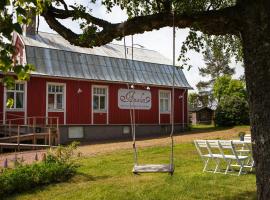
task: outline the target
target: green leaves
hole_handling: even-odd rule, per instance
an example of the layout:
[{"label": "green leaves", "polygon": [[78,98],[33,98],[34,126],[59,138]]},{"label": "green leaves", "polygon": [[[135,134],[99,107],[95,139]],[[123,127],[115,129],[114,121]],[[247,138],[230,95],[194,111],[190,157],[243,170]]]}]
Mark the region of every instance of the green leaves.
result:
[{"label": "green leaves", "polygon": [[[16,61],[16,51],[14,47],[11,42],[13,33],[16,32],[22,35],[22,25],[30,23],[32,15],[36,15],[40,11],[42,6],[44,2],[41,0],[19,0],[15,1],[5,0],[1,0],[0,5],[0,71],[4,74],[3,83],[7,88],[13,87],[15,79],[27,81],[30,77],[30,73],[35,69],[32,65],[18,65]],[[14,105],[11,99],[7,102],[8,106]],[[13,6],[13,13],[8,8],[9,4]],[[14,17],[16,17],[18,21],[13,21]],[[15,73],[16,78],[10,74]]]}]

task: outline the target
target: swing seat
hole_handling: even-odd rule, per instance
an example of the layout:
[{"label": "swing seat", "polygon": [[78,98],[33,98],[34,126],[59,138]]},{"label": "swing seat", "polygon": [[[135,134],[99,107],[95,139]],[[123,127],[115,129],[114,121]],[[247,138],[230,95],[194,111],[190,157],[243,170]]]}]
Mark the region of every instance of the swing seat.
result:
[{"label": "swing seat", "polygon": [[146,164],[144,165],[135,165],[133,169],[133,173],[135,174],[142,173],[168,173],[173,174],[174,170],[174,165],[170,164]]}]

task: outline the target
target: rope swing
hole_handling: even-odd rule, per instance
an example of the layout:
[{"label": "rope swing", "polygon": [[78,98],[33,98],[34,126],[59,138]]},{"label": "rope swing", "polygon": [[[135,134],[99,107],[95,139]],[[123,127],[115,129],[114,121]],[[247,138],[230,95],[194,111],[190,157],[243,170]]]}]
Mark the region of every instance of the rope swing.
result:
[{"label": "rope swing", "polygon": [[[131,130],[133,143],[134,159],[134,163],[133,172],[134,174],[145,173],[168,173],[172,175],[173,175],[174,171],[174,140],[173,136],[174,132],[174,115],[175,81],[175,20],[174,11],[172,12],[173,18],[173,61],[172,68],[173,66],[172,82],[172,86],[171,107],[170,119],[171,125],[171,131],[169,136],[171,141],[170,152],[169,164],[138,164],[138,157],[136,143],[136,132],[135,113],[135,109],[134,102],[130,102],[130,109],[129,107],[130,116]],[[135,88],[134,86],[135,82],[134,77],[134,62],[133,45],[134,47],[133,40],[133,36],[131,36],[132,42],[132,49],[131,68],[130,66],[127,57],[126,41],[124,36],[124,44],[125,52],[126,67],[127,69],[129,65],[129,69],[132,73],[132,84],[130,87],[130,83],[127,83],[127,86],[128,90],[133,90],[133,92]]]}]

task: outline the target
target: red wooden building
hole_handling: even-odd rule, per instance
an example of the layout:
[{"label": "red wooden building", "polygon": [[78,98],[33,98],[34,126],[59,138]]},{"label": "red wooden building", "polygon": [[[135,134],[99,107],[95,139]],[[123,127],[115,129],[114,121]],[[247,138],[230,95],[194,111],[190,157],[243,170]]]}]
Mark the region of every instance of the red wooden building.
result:
[{"label": "red wooden building", "polygon": [[[131,60],[131,47],[127,47],[128,59],[124,59],[124,47],[120,45],[110,44],[92,49],[77,47],[70,44],[59,35],[39,32],[38,34],[14,35],[14,42],[18,51],[17,58],[20,63],[32,63],[36,69],[28,82],[17,82],[15,88],[11,90],[1,87],[0,98],[0,110],[3,123],[7,123],[9,119],[20,116],[26,119],[21,123],[27,123],[27,118],[37,116],[59,116],[60,128],[60,140],[62,144],[75,139],[88,140],[98,140],[130,137],[130,106],[135,107],[135,119],[137,136],[144,136],[168,134],[170,130],[170,124],[172,80],[173,67],[171,66],[172,62],[157,52],[141,48],[134,48],[134,61]],[[184,129],[188,123],[187,102],[187,94],[190,87],[181,69],[177,68],[175,83],[176,87],[175,94],[175,122],[176,132]],[[13,108],[6,108],[5,103],[9,97],[14,98]],[[134,84],[134,90],[127,89]]]}]

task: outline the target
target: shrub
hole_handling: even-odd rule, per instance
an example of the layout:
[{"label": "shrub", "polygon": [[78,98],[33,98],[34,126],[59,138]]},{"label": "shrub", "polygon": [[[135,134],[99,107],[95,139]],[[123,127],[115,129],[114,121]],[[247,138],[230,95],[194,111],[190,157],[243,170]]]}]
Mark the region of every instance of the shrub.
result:
[{"label": "shrub", "polygon": [[74,151],[77,145],[74,143],[67,147],[59,147],[54,150],[50,150],[47,155],[48,155],[46,160],[41,162],[30,165],[25,165],[19,164],[16,168],[12,169],[5,169],[0,176],[0,197],[1,197],[18,192],[28,191],[37,186],[60,182],[67,180],[74,175],[78,166],[74,159]]},{"label": "shrub", "polygon": [[231,96],[227,96],[221,100],[216,110],[215,115],[215,124],[219,126],[229,126],[238,125],[249,124],[249,110],[248,103],[245,98],[238,96],[233,95]]}]

